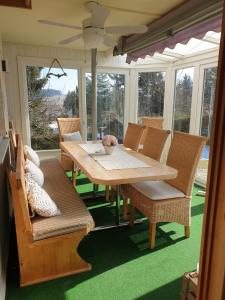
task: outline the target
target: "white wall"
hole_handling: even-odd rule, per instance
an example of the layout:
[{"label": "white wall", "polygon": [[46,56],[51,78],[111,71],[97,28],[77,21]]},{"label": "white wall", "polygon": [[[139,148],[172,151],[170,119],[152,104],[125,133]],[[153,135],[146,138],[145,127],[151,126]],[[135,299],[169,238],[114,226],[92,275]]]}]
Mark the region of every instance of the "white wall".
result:
[{"label": "white wall", "polygon": [[[0,300],[5,299],[6,285],[6,272],[7,266],[8,250],[9,232],[9,228],[6,228],[9,226],[8,205],[7,195],[6,188],[6,176],[5,169],[0,160]],[[8,129],[8,119],[7,104],[5,84],[5,77],[0,66],[0,136],[3,135],[4,137]],[[2,51],[1,34],[0,37],[0,64],[2,59]],[[1,141],[0,146],[2,146]]]}]

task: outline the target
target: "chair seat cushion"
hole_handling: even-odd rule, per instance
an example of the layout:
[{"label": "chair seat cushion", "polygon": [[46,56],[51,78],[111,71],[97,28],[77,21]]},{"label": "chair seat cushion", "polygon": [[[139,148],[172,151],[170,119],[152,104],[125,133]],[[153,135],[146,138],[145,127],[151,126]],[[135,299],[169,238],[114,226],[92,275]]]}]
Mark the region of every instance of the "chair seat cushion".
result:
[{"label": "chair seat cushion", "polygon": [[185,197],[184,193],[165,182],[163,181],[147,181],[143,182],[132,184],[132,187],[139,191],[140,193],[153,200],[163,200],[175,198],[180,198]]},{"label": "chair seat cushion", "polygon": [[66,141],[82,141],[82,139],[81,135],[79,131],[77,131],[75,132],[62,134],[63,140]]},{"label": "chair seat cushion", "polygon": [[33,234],[33,239],[38,240],[50,237],[61,235],[83,229],[89,232],[94,226],[94,221],[91,215],[85,205],[83,201],[75,191],[74,188],[69,180],[65,175],[64,171],[58,160],[54,159],[48,159],[48,160],[41,162],[41,169],[45,176],[45,182],[43,187],[56,204],[60,211],[61,215],[49,218],[37,217],[31,220],[32,224]]}]

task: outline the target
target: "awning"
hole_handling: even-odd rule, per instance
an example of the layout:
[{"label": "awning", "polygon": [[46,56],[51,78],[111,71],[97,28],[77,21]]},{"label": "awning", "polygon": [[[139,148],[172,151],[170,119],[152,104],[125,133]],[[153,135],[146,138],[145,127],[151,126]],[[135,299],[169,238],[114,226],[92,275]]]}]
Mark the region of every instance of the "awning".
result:
[{"label": "awning", "polygon": [[139,58],[145,58],[145,56],[152,56],[155,52],[162,53],[165,48],[174,48],[177,43],[185,44],[192,38],[202,39],[208,31],[221,32],[223,1],[205,1],[197,0],[195,1],[190,1],[181,6],[149,25],[149,28],[147,33],[140,35],[135,35],[128,37],[122,37],[119,43],[114,50],[114,55],[127,54],[127,62],[135,61]]}]

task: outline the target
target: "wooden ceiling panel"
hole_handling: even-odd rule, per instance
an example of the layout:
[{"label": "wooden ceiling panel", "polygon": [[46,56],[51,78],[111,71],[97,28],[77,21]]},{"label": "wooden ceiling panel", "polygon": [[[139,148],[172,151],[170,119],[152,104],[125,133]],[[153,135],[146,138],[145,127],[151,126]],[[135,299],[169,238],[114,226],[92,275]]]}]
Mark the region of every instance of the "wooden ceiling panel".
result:
[{"label": "wooden ceiling panel", "polygon": [[32,0],[0,0],[0,6],[6,6],[10,7],[25,8],[30,9],[32,8],[31,1]]}]

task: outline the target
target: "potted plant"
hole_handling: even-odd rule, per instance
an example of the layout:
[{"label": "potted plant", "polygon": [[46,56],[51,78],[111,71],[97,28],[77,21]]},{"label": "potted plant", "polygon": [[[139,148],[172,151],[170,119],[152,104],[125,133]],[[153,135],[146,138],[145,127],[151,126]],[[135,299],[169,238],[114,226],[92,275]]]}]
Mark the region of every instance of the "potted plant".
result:
[{"label": "potted plant", "polygon": [[112,153],[114,149],[118,143],[118,141],[116,137],[112,135],[105,135],[102,140],[102,143],[104,147],[105,151],[105,152],[107,155],[112,154]]}]

